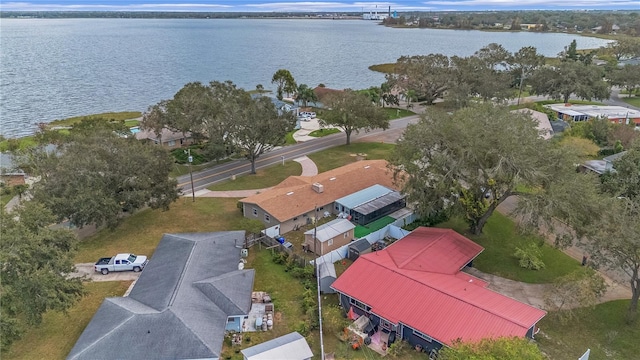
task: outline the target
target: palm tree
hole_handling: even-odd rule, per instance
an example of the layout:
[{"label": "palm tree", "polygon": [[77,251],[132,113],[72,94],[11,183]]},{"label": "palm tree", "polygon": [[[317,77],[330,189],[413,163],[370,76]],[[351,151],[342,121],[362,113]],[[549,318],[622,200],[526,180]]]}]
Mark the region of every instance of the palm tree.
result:
[{"label": "palm tree", "polygon": [[298,102],[302,101],[304,107],[307,107],[308,102],[311,101],[316,101],[318,100],[316,95],[314,91],[309,87],[305,84],[300,84],[297,89],[295,100]]}]

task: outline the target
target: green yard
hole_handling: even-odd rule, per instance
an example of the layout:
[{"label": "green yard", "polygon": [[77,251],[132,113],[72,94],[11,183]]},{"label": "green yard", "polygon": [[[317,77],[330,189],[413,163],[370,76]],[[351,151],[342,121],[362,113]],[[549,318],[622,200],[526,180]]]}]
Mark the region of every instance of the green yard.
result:
[{"label": "green yard", "polygon": [[354,230],[354,236],[358,239],[366,236],[372,233],[381,229],[387,225],[392,223],[396,220],[390,216],[386,216],[364,226],[358,224]]},{"label": "green yard", "polygon": [[302,167],[298,162],[292,161],[286,161],[284,166],[280,163],[269,167],[257,170],[255,175],[248,174],[239,176],[234,180],[229,180],[209,186],[207,189],[214,191],[231,190],[240,190],[261,189],[274,186],[278,184],[290,176],[296,176],[302,174]]},{"label": "green yard", "polygon": [[78,252],[75,258],[75,263],[95,262],[98,258],[112,255],[118,253],[133,253],[151,256],[161,238],[164,233],[205,232],[241,229],[244,221],[240,211],[237,207],[237,199],[231,198],[198,198],[193,203],[191,198],[184,197],[172,204],[169,211],[153,210],[149,209],[141,211],[129,217],[115,230],[104,229],[94,236],[80,242]]},{"label": "green yard", "polygon": [[396,145],[392,144],[374,143],[363,142],[360,142],[349,145],[344,145],[325,150],[324,151],[308,155],[308,157],[316,163],[319,172],[323,172],[363,159],[371,160],[376,159],[387,159],[390,153]]},{"label": "green yard", "polygon": [[633,97],[629,97],[621,98],[623,101],[633,106],[638,107],[640,108],[640,98],[639,96],[635,96]]},{"label": "green yard", "polygon": [[110,297],[122,296],[130,285],[132,281],[117,281],[113,282],[98,282],[85,284],[86,295],[72,308],[65,314],[55,311],[50,311],[46,313],[40,326],[31,329],[25,333],[22,339],[13,344],[10,350],[1,354],[2,359],[6,360],[23,359],[27,360],[36,359],[65,359],[68,354],[104,299]]},{"label": "green yard", "polygon": [[389,120],[392,120],[413,115],[415,115],[415,113],[409,110],[405,109],[391,108],[386,107],[382,109],[387,113],[387,115]]},{"label": "green yard", "polygon": [[538,325],[541,329],[541,333],[536,336],[540,349],[547,354],[554,360],[575,360],[588,349],[592,349],[590,359],[637,359],[640,352],[640,320],[631,325],[625,323],[624,316],[629,305],[629,300],[620,300],[600,304],[592,309],[583,309],[574,320],[564,324],[554,313],[548,314]]},{"label": "green yard", "polygon": [[[474,267],[484,272],[527,283],[548,283],[559,277],[567,274],[581,267],[579,262],[549,245],[540,236],[530,237],[523,237],[518,234],[513,221],[500,213],[494,212],[485,227],[482,235],[478,236],[473,235],[468,232],[468,225],[460,218],[454,218],[436,226],[443,228],[451,228],[480,244],[486,249],[473,261]],[[518,259],[513,255],[517,246],[523,247],[532,241],[541,244],[542,259],[547,267],[537,271],[525,269],[518,265]]]}]

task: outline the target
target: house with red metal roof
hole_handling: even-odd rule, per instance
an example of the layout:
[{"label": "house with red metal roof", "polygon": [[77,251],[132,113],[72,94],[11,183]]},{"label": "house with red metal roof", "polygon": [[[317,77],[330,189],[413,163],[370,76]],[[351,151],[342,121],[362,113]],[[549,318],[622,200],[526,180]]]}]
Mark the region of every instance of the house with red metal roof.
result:
[{"label": "house with red metal roof", "polygon": [[487,288],[488,283],[462,271],[467,266],[484,250],[481,246],[450,229],[420,227],[383,250],[360,256],[331,286],[340,296],[340,304],[348,313],[351,318],[366,316],[372,325],[368,334],[372,342],[379,341],[383,349],[397,339],[407,340],[412,346],[419,346],[429,352],[438,350],[443,346],[451,346],[456,339],[468,342],[474,342],[486,338],[511,337],[524,337],[533,338],[537,322],[545,316],[546,312],[503,295]]}]

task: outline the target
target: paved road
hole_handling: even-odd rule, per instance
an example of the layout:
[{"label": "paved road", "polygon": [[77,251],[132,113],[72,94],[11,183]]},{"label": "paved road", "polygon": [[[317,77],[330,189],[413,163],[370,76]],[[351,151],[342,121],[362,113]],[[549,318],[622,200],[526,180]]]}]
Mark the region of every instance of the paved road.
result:
[{"label": "paved road", "polygon": [[[345,144],[347,138],[343,133],[339,133],[320,138],[310,141],[276,149],[260,156],[256,163],[256,170],[261,168],[280,163],[284,160],[292,160],[299,157],[337,146]],[[240,175],[250,173],[250,161],[242,159],[226,163],[198,172],[193,173],[193,186],[196,191],[207,187],[218,182],[230,179],[234,175]],[[381,130],[374,130],[368,133],[352,134],[352,141],[362,140],[370,137],[372,138],[387,134],[392,137],[397,138],[409,123],[415,123],[419,120],[419,114],[391,121],[389,129],[385,131]],[[178,177],[178,187],[182,188],[183,194],[187,195],[191,193],[191,186],[189,174]]]}]

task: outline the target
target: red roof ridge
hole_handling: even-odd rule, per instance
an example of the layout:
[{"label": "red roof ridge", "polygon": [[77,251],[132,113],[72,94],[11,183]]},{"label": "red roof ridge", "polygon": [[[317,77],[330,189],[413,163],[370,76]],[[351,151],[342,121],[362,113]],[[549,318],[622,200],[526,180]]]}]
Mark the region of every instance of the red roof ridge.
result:
[{"label": "red roof ridge", "polygon": [[[421,281],[412,276],[400,271],[397,271],[401,268],[391,268],[382,263],[371,260],[368,258],[374,258],[376,253],[386,253],[387,248],[376,252],[363,255],[360,256],[358,260],[361,258],[365,259],[370,262],[402,276],[412,281],[427,287],[463,302],[468,304],[480,310],[494,315],[505,320],[521,327],[528,327],[529,324],[521,323],[485,307],[479,306],[477,302],[473,302],[459,296],[452,291],[447,291],[438,287],[434,287],[431,283]],[[537,320],[540,320],[547,312],[513,298],[500,293],[490,288],[473,285],[474,287],[482,291],[489,291],[496,295],[508,298],[520,304],[543,311],[545,313]],[[465,281],[456,277],[456,274],[438,273],[427,271],[422,271],[407,269],[401,269],[405,271],[428,273],[436,274],[449,277],[454,281],[465,282]],[[384,254],[390,257],[390,255]]]},{"label": "red roof ridge", "polygon": [[[445,233],[443,232],[435,239],[428,244],[423,247],[418,251],[416,252],[411,256],[410,256],[401,263],[400,264],[396,264],[398,268],[403,268],[413,260],[421,255],[430,248],[435,245],[435,243],[441,239],[444,235]],[[394,261],[395,263],[395,258]]]}]

